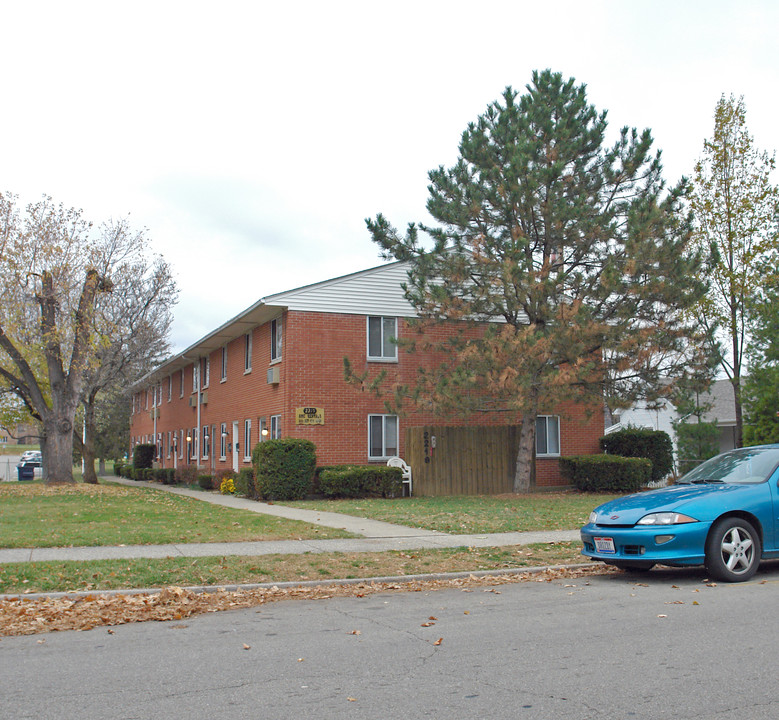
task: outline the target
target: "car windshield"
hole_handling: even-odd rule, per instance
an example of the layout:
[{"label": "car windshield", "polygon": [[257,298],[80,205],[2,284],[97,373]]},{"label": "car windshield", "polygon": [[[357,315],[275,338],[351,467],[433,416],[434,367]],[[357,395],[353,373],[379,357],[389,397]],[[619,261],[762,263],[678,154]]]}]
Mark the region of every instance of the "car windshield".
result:
[{"label": "car windshield", "polygon": [[764,448],[743,448],[725,453],[710,459],[689,472],[678,481],[679,484],[704,483],[740,483],[744,484],[765,482],[779,464],[779,448]]}]

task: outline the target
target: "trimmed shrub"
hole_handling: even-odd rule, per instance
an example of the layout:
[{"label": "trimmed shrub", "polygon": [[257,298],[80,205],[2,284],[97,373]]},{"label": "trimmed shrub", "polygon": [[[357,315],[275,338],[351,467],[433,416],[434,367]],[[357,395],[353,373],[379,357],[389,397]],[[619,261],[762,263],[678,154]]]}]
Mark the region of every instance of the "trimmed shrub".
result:
[{"label": "trimmed shrub", "polygon": [[168,485],[173,485],[175,482],[175,473],[174,469],[170,468],[158,468],[154,470],[154,477],[157,482]]},{"label": "trimmed shrub", "polygon": [[259,443],[255,447],[253,453],[253,461],[256,488],[260,498],[268,500],[295,500],[304,498],[311,489],[316,463],[316,449],[314,444],[307,440],[291,438],[283,438]]},{"label": "trimmed shrub", "polygon": [[346,465],[320,468],[317,473],[319,491],[327,497],[334,498],[387,497],[401,496],[403,489],[401,469],[382,465],[364,466],[353,466]]},{"label": "trimmed shrub", "polygon": [[152,444],[138,444],[133,449],[133,466],[138,469],[152,468],[154,459],[156,454],[156,445]]},{"label": "trimmed shrub", "polygon": [[652,462],[645,458],[632,458],[602,454],[559,458],[560,471],[578,490],[586,492],[637,492],[651,480]]},{"label": "trimmed shrub", "polygon": [[151,468],[135,468],[134,476],[134,480],[139,481],[152,482],[154,479],[154,470]]},{"label": "trimmed shrub", "polygon": [[242,468],[234,480],[236,494],[244,496],[250,499],[257,499],[257,494],[254,477],[254,472],[252,468]]},{"label": "trimmed shrub", "polygon": [[673,448],[671,439],[666,432],[635,428],[628,428],[600,438],[600,445],[603,452],[607,454],[631,458],[646,458],[652,462],[651,481],[657,481],[667,476],[673,469]]},{"label": "trimmed shrub", "polygon": [[177,468],[175,471],[175,484],[186,485],[190,486],[197,483],[198,475],[197,468],[192,466],[183,466]]},{"label": "trimmed shrub", "polygon": [[119,459],[114,461],[114,474],[119,477],[123,477],[122,472],[123,468],[125,464],[125,460]]},{"label": "trimmed shrub", "polygon": [[209,474],[199,474],[197,477],[197,483],[201,489],[206,490],[210,490],[214,489],[214,477]]}]

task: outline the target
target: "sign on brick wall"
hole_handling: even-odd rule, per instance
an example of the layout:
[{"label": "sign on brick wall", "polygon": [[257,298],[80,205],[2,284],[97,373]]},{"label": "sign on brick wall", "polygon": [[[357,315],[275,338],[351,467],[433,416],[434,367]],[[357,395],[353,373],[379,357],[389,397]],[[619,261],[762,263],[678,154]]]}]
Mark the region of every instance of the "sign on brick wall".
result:
[{"label": "sign on brick wall", "polygon": [[324,425],[324,409],[321,408],[305,407],[296,409],[296,425]]}]

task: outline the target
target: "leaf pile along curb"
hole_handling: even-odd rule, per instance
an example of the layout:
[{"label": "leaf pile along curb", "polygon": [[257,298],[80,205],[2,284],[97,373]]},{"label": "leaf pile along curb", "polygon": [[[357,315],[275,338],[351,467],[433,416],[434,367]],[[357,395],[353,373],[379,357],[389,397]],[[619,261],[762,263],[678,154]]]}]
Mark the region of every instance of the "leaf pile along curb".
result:
[{"label": "leaf pile along curb", "polygon": [[443,579],[388,582],[367,581],[349,584],[321,584],[314,586],[270,587],[202,592],[174,586],[152,593],[122,594],[92,594],[77,596],[31,598],[20,596],[0,600],[0,635],[25,635],[64,630],[88,630],[96,627],[148,621],[177,621],[203,613],[251,607],[281,600],[295,599],[320,600],[335,597],[363,597],[370,594],[398,591],[414,592],[501,585],[526,581],[549,582],[557,579],[603,574],[605,568],[588,566],[576,568],[548,568],[538,571],[521,571],[511,574],[460,577]]}]

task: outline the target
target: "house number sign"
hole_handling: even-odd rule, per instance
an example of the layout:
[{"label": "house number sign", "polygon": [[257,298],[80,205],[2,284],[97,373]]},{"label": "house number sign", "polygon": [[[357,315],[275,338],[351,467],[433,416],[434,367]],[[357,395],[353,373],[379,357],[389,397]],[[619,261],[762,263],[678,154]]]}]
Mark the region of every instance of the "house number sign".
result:
[{"label": "house number sign", "polygon": [[296,425],[324,425],[324,408],[305,407],[296,409]]}]

